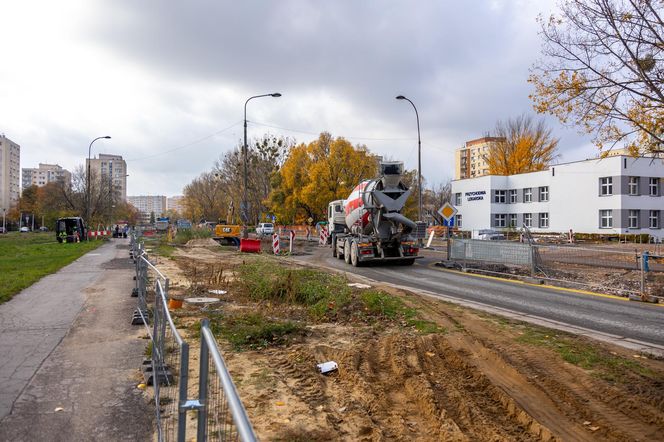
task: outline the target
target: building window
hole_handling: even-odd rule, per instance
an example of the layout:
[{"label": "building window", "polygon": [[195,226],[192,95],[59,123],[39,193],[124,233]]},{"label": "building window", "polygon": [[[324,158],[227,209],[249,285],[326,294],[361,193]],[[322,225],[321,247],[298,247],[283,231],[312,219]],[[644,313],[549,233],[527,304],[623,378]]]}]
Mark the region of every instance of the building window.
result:
[{"label": "building window", "polygon": [[613,226],[612,210],[600,210],[600,228],[612,228]]},{"label": "building window", "polygon": [[639,214],[640,216],[639,210],[629,210],[628,215],[628,228],[634,229],[638,229],[639,227]]},{"label": "building window", "polygon": [[528,227],[532,227],[532,213],[524,213],[523,220],[523,222],[524,226]]},{"label": "building window", "polygon": [[494,214],[494,227],[502,227],[502,228],[506,227],[506,214]]},{"label": "building window", "polygon": [[455,198],[454,198],[456,207],[457,206],[460,206],[462,203],[462,193],[455,193]]},{"label": "building window", "polygon": [[497,203],[506,203],[506,191],[504,190],[495,190],[494,197],[494,202]]},{"label": "building window", "polygon": [[638,195],[639,193],[639,177],[629,177],[628,185],[628,189],[629,195]]},{"label": "building window", "polygon": [[660,224],[659,220],[660,216],[660,211],[658,210],[650,210],[649,213],[649,227],[653,229],[657,229],[660,228]]},{"label": "building window", "polygon": [[512,228],[516,228],[517,226],[517,214],[510,214],[509,217],[509,227]]},{"label": "building window", "polygon": [[517,203],[517,190],[515,189],[511,189],[513,190],[509,190],[509,201],[512,205],[513,204]]},{"label": "building window", "polygon": [[532,188],[526,188],[523,190],[523,194],[524,198],[523,199],[524,203],[528,203],[532,202]]},{"label": "building window", "polygon": [[612,177],[604,177],[600,178],[600,195],[604,195],[608,196],[613,194],[612,183]]},{"label": "building window", "polygon": [[649,195],[652,196],[658,196],[659,194],[659,178],[649,178]]},{"label": "building window", "polygon": [[458,228],[462,228],[462,216],[461,214],[457,214],[456,217],[456,223]]},{"label": "building window", "polygon": [[539,227],[542,228],[548,228],[549,226],[549,214],[547,213],[539,213]]},{"label": "building window", "polygon": [[543,187],[539,187],[539,201],[545,202],[548,201],[549,197],[549,190],[548,186],[541,186]]}]

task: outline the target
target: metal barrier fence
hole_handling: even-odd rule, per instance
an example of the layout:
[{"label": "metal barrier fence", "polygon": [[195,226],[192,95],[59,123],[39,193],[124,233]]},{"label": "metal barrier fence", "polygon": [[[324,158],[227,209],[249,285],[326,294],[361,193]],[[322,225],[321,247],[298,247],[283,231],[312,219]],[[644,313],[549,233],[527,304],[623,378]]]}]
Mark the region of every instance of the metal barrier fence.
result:
[{"label": "metal barrier fence", "polygon": [[[601,246],[555,245],[519,243],[514,242],[464,239],[452,238],[449,258],[465,267],[471,264],[480,265],[473,270],[485,273],[503,274],[507,272],[493,268],[481,268],[482,264],[493,264],[525,268],[533,276],[554,282],[599,288],[625,295],[638,294],[643,299],[650,298],[663,298],[657,285],[651,285],[654,280],[648,278],[648,272],[664,272],[664,256],[654,253],[658,250],[632,249],[628,246],[614,245]],[[596,276],[592,282],[583,276],[588,273],[588,267],[634,271],[640,271],[638,281],[632,280],[621,287],[607,278],[600,281]]]},{"label": "metal barrier fence", "polygon": [[201,328],[201,339],[199,394],[199,402],[209,406],[199,409],[198,420],[198,440],[256,440],[255,435],[226,366],[215,339],[210,329],[208,320],[203,320]]},{"label": "metal barrier fence", "polygon": [[[639,270],[642,257],[644,251],[638,249],[630,250],[626,248],[618,249],[614,247],[563,245],[550,245],[534,244],[533,246],[538,250],[544,267],[553,267],[556,263],[569,264],[621,269],[632,270]],[[664,263],[652,261],[649,266],[651,271],[664,271]]]},{"label": "metal barrier fence", "polygon": [[[198,391],[191,392],[195,399],[188,399],[190,394],[188,382],[190,374],[189,359],[189,345],[179,333],[168,308],[169,280],[149,260],[143,244],[132,234],[130,254],[136,265],[136,286],[132,295],[138,297],[138,305],[131,324],[144,324],[150,337],[150,359],[145,361],[142,368],[146,384],[153,387],[157,436],[158,441],[185,441],[187,429],[187,411],[195,411],[199,414],[196,426],[197,441],[216,440],[256,441],[256,437],[220,352],[207,320],[203,320],[201,327],[199,379]],[[152,292],[150,281],[154,281]],[[148,326],[152,319],[152,327]]]},{"label": "metal barrier fence", "polygon": [[518,266],[524,266],[531,267],[533,264],[533,258],[532,249],[528,244],[503,241],[493,241],[451,238],[450,259],[461,261],[476,261]]}]

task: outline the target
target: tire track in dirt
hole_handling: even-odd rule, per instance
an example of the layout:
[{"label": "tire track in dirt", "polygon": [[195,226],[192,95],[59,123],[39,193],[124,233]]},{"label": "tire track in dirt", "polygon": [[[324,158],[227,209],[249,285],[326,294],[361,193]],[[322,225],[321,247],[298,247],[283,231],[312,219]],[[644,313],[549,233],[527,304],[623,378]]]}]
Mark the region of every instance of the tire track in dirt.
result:
[{"label": "tire track in dirt", "polygon": [[346,353],[340,360],[341,369],[335,385],[331,385],[326,395],[331,397],[344,398],[350,414],[367,417],[371,423],[371,428],[363,428],[357,436],[374,440],[378,438],[392,439],[443,440],[554,440],[549,431],[537,422],[507,395],[491,383],[489,379],[469,364],[438,335],[424,337],[398,335],[380,338]]},{"label": "tire track in dirt", "polygon": [[[432,313],[446,316],[452,321],[467,327],[469,331],[448,340],[457,350],[470,352],[469,359],[496,384],[500,386],[515,400],[521,404],[536,418],[564,440],[596,440],[603,437],[612,440],[661,440],[661,435],[664,430],[664,390],[655,385],[642,389],[642,382],[634,382],[634,390],[644,390],[638,399],[593,377],[589,377],[582,369],[568,364],[557,356],[546,358],[547,366],[542,366],[542,357],[532,358],[532,348],[527,352],[513,340],[508,347],[496,343],[495,330],[491,331],[487,324],[479,328],[476,320],[471,320],[460,314],[458,319],[454,319],[445,310],[445,306],[427,300],[423,302]],[[588,427],[600,427],[596,432],[591,432]],[[582,422],[592,422],[584,427]]]}]

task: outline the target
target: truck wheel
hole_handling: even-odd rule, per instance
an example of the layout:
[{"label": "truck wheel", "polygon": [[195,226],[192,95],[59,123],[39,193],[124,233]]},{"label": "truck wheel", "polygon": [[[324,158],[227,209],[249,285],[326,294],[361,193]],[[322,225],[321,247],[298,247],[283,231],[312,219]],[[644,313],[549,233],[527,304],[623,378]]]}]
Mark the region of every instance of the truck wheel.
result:
[{"label": "truck wheel", "polygon": [[351,243],[350,239],[346,239],[344,242],[344,260],[347,264],[351,264]]},{"label": "truck wheel", "polygon": [[400,261],[399,260],[399,264],[403,266],[410,266],[414,264],[415,260],[416,259],[404,259]]},{"label": "truck wheel", "polygon": [[357,244],[357,242],[353,241],[350,251],[351,259],[351,263],[353,267],[357,267],[361,265],[361,263],[359,259],[359,248]]}]

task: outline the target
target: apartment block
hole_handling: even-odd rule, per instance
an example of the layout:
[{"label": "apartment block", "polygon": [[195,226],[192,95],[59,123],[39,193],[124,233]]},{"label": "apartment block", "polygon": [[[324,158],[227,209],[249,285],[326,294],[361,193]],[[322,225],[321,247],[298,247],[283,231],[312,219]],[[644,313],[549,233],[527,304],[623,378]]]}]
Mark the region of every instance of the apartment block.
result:
[{"label": "apartment block", "polygon": [[167,197],[160,195],[142,195],[138,196],[127,196],[127,202],[133,205],[140,213],[142,222],[147,223],[150,219],[151,213],[154,213],[155,217],[159,217],[166,213],[167,207]]},{"label": "apartment block", "polygon": [[167,198],[167,210],[176,212],[180,214],[184,213],[184,195],[178,195],[171,197]]},{"label": "apartment block", "polygon": [[43,186],[49,183],[60,182],[70,186],[71,182],[71,173],[67,170],[56,164],[49,164],[39,163],[39,168],[22,168],[22,188],[24,189],[31,186]]},{"label": "apartment block", "polygon": [[120,155],[104,154],[99,154],[99,158],[94,158],[86,161],[86,169],[88,166],[88,161],[93,176],[95,175],[105,177],[110,177],[113,189],[116,193],[123,201],[127,201],[127,168],[126,163]]},{"label": "apartment block", "polygon": [[8,138],[4,134],[0,134],[0,210],[4,209],[8,210],[19,202],[20,190],[20,182],[21,178],[20,171],[20,146]]},{"label": "apartment block", "polygon": [[478,139],[467,141],[463,147],[456,150],[455,155],[455,180],[484,176],[489,174],[489,168],[487,160],[492,148],[498,143],[504,141],[504,138],[496,137],[484,137]]}]

